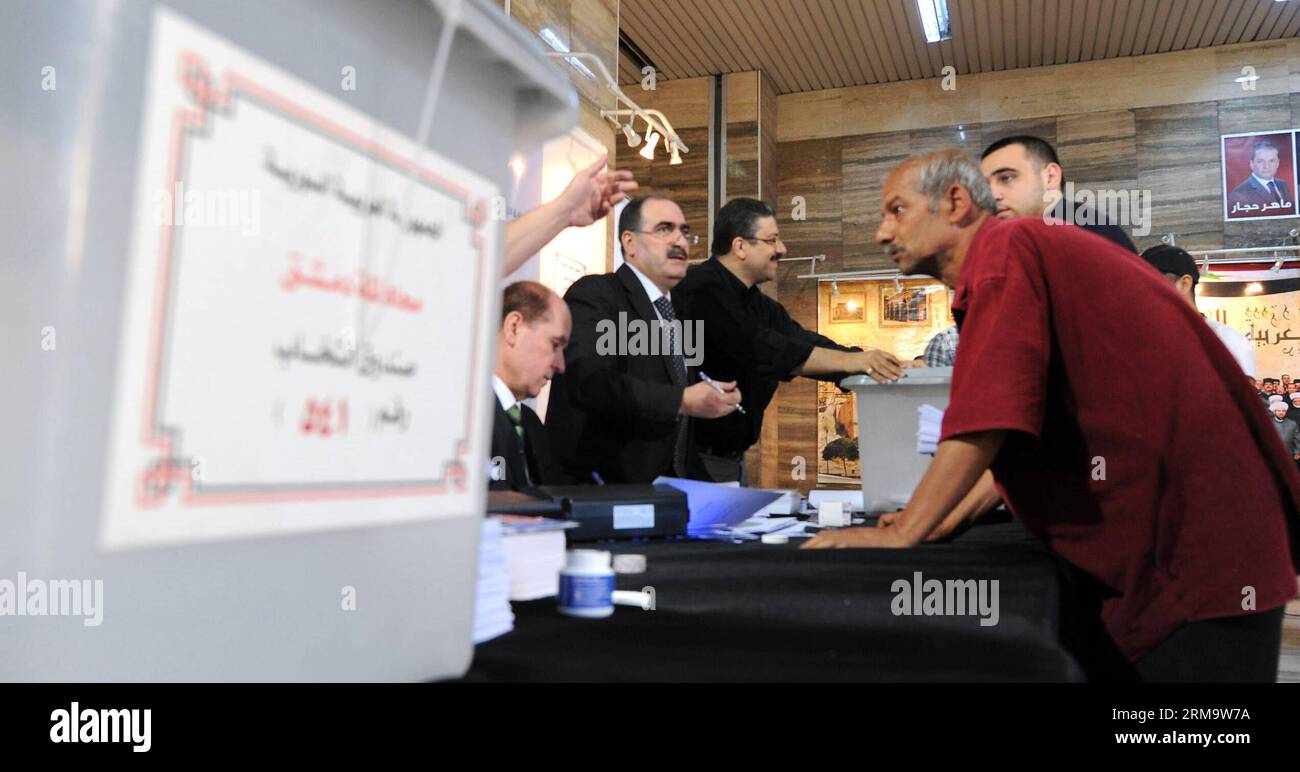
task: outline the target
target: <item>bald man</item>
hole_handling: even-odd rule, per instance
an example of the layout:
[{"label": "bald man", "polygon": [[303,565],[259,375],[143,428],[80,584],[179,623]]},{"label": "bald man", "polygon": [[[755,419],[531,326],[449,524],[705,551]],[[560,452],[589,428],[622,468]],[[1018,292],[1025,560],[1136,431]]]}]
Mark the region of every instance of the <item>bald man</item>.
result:
[{"label": "bald man", "polygon": [[546,484],[555,484],[569,481],[552,455],[547,431],[537,414],[522,401],[537,397],[554,375],[565,372],[564,352],[571,332],[571,317],[566,303],[551,290],[538,282],[522,281],[509,285],[504,292],[493,379],[495,401],[489,477],[491,489],[520,490]]}]

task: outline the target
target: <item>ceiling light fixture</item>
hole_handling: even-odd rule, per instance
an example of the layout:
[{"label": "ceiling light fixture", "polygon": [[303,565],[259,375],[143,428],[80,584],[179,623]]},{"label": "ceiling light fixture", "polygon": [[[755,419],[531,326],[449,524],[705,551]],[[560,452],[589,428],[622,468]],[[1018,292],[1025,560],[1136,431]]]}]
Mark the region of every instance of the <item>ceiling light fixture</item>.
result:
[{"label": "ceiling light fixture", "polygon": [[635,148],[641,144],[642,138],[632,127],[631,121],[622,125],[622,130],[627,142],[629,148]]},{"label": "ceiling light fixture", "polygon": [[948,10],[947,0],[916,0],[922,23],[927,43],[935,43],[951,39],[951,25]]},{"label": "ceiling light fixture", "polygon": [[[667,117],[659,110],[643,108],[627,96],[610,73],[608,68],[600,58],[588,52],[569,51],[551,28],[544,28],[539,34],[555,50],[546,54],[553,58],[562,58],[586,74],[596,72],[590,76],[597,81],[602,81],[615,98],[615,109],[600,111],[601,117],[611,122],[616,130],[622,130],[627,138],[630,146],[635,147],[641,144],[632,140],[635,135],[632,126],[638,118],[646,123],[645,136],[649,150],[643,149],[640,154],[649,159],[653,159],[655,140],[649,139],[656,134],[664,140],[665,147],[670,153],[670,164],[680,164],[680,154],[689,152],[689,148],[682,142]],[[580,60],[590,63],[593,69],[588,69]]]},{"label": "ceiling light fixture", "polygon": [[646,137],[645,145],[639,153],[639,155],[649,161],[653,161],[656,147],[660,136],[657,132],[652,129],[648,129]]}]

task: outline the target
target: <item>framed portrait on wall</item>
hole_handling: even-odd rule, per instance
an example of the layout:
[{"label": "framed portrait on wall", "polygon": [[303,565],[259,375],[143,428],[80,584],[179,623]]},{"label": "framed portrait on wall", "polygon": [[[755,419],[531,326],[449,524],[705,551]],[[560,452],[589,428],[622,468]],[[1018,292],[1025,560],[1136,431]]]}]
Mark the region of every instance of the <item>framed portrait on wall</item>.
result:
[{"label": "framed portrait on wall", "polygon": [[1296,171],[1296,132],[1291,130],[1221,135],[1222,186],[1225,221],[1234,221],[1296,217],[1298,213],[1295,193]]}]

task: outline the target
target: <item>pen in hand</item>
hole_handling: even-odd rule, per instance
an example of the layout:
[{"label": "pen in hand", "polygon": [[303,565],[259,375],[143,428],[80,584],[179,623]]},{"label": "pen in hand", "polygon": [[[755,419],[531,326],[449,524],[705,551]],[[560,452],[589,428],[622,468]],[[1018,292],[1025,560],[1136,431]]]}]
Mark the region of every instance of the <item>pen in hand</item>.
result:
[{"label": "pen in hand", "polygon": [[[701,380],[709,384],[717,393],[722,394],[726,393],[715,381],[702,371],[700,371],[699,374]],[[742,414],[746,414],[746,412],[740,404],[736,404],[736,410]]]}]

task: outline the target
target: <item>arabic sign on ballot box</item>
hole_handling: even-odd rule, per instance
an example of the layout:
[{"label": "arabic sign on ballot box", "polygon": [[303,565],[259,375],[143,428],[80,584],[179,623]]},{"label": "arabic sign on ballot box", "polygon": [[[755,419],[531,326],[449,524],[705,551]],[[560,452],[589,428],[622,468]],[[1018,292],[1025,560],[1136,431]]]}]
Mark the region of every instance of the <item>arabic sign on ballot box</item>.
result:
[{"label": "arabic sign on ballot box", "polygon": [[269,63],[165,11],[159,13],[142,121],[145,152],[140,153],[123,335],[115,393],[102,541],[110,548],[401,522],[462,510],[478,470],[476,411],[467,410],[466,379],[440,377],[450,371],[475,374],[492,365],[479,356],[467,323],[486,314],[495,288],[488,258],[496,248],[497,224],[486,219],[496,187],[486,179],[426,149]]}]

